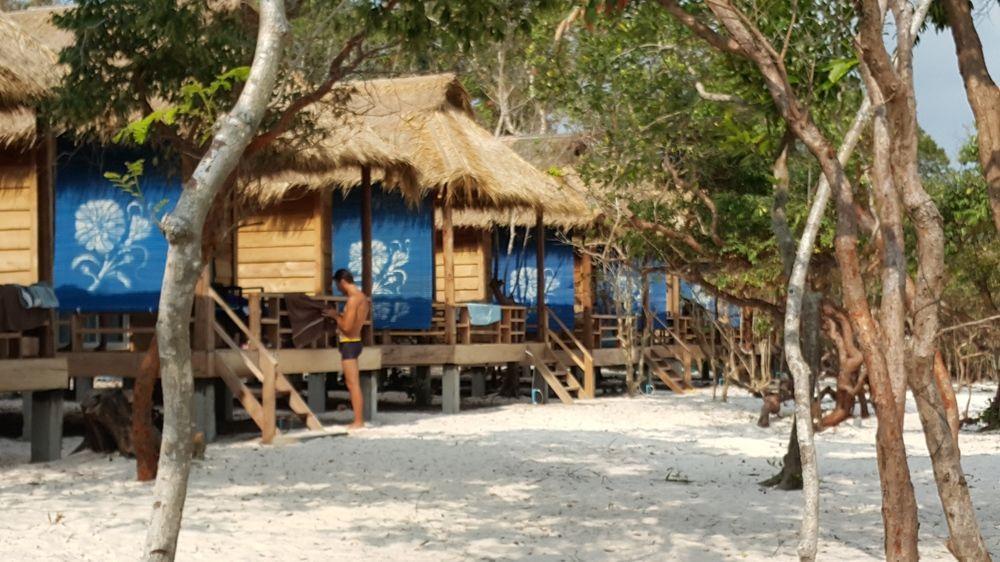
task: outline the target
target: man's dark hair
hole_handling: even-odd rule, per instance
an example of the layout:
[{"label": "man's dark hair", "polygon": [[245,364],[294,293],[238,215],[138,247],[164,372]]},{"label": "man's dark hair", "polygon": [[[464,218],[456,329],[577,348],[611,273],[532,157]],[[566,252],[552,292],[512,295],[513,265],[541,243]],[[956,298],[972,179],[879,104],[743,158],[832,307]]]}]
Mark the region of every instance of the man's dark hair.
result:
[{"label": "man's dark hair", "polygon": [[333,278],[335,283],[342,281],[353,284],[354,280],[352,273],[348,270],[343,268],[338,270],[334,273]]}]

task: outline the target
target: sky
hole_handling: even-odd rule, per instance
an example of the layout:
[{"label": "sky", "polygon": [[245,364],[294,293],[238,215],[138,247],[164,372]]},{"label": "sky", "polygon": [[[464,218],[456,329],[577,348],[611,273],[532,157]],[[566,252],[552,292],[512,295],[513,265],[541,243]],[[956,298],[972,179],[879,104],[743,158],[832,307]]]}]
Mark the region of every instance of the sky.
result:
[{"label": "sky", "polygon": [[[940,33],[929,28],[921,38],[914,52],[914,75],[919,124],[949,154],[954,164],[959,150],[974,129],[974,119],[966,97],[963,82],[959,73],[955,49],[950,30],[946,29]],[[974,0],[976,21],[976,26],[983,44],[986,61],[994,80],[1000,81],[1000,7],[995,0]]]}]

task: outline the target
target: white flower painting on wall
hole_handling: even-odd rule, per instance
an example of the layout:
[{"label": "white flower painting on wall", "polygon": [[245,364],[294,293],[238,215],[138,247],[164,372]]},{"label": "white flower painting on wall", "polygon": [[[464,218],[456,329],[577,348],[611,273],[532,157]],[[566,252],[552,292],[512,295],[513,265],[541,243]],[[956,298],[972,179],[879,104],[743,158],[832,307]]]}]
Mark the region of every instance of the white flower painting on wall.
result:
[{"label": "white flower painting on wall", "polygon": [[123,210],[119,203],[110,199],[93,199],[78,207],[75,214],[75,240],[87,251],[72,259],[71,268],[90,278],[91,282],[86,291],[93,293],[109,280],[114,280],[127,289],[132,288],[132,279],[127,271],[144,267],[148,259],[148,252],[141,242],[149,238],[152,233],[152,223],[141,203],[133,201]]},{"label": "white flower painting on wall", "polygon": [[[538,272],[536,267],[526,266],[513,269],[508,275],[507,285],[510,289],[514,298],[524,304],[537,302],[537,294]],[[545,268],[544,273],[546,282],[545,291],[547,295],[560,288],[560,280],[555,276],[554,271],[550,268]]]},{"label": "white flower painting on wall", "polygon": [[[408,277],[405,267],[410,262],[410,239],[390,240],[388,244],[375,238],[372,242],[372,294],[401,296]],[[410,312],[410,306],[404,302],[383,302],[373,302],[374,316],[385,322],[395,322]],[[355,273],[360,273],[362,269],[362,243],[358,241],[352,243],[349,249],[349,270]]]}]

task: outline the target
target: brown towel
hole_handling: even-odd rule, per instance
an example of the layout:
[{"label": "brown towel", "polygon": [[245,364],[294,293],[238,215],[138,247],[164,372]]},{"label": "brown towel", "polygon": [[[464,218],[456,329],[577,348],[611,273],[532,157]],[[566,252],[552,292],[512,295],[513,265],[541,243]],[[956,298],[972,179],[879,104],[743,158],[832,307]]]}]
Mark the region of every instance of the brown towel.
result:
[{"label": "brown towel", "polygon": [[323,335],[329,333],[335,333],[337,327],[335,321],[322,315],[322,311],[328,307],[326,302],[313,299],[303,294],[288,294],[284,297],[292,332],[293,345],[297,348],[303,348],[309,346]]},{"label": "brown towel", "polygon": [[45,309],[38,308],[26,309],[23,304],[20,297],[20,285],[0,285],[0,332],[19,332],[36,328],[45,325],[49,317],[50,311]]}]

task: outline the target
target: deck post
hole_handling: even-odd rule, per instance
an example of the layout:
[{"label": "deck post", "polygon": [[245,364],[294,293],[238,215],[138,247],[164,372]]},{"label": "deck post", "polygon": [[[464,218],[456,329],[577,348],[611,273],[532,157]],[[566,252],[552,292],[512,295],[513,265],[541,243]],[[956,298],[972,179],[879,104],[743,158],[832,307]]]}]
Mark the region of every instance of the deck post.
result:
[{"label": "deck post", "polygon": [[432,394],[430,370],[430,366],[415,366],[414,371],[416,381],[415,396],[415,404],[419,407],[426,407],[432,405]]},{"label": "deck post", "polygon": [[63,427],[63,392],[60,388],[55,390],[37,391],[31,393],[31,462],[46,462],[61,459]]},{"label": "deck post", "polygon": [[32,398],[33,392],[28,391],[21,393],[22,407],[22,424],[21,439],[24,441],[31,441],[32,419]]},{"label": "deck post", "polygon": [[471,371],[471,396],[477,398],[485,397],[486,393],[486,371],[482,368],[476,368]]},{"label": "deck post", "polygon": [[[593,289],[593,271],[592,256],[585,251],[581,256],[580,275],[580,300],[583,308],[582,315],[583,328],[580,332],[582,336],[581,342],[586,349],[591,350],[595,348],[593,325],[593,306],[594,302]],[[583,386],[581,398],[594,398],[596,394],[596,377],[592,354],[587,354],[585,358],[586,365],[583,371]]]},{"label": "deck post", "polygon": [[378,387],[377,379],[378,371],[364,371],[360,373],[360,382],[363,399],[363,417],[364,421],[369,422],[373,420],[377,413]]},{"label": "deck post", "polygon": [[[367,166],[362,166],[362,183],[361,212],[362,264],[362,291],[371,300],[373,296],[373,264],[372,241],[372,198],[371,169]],[[372,345],[374,341],[373,326],[369,327],[365,326],[362,335],[365,345]]]},{"label": "deck post", "polygon": [[210,267],[206,265],[203,269],[197,282],[195,289],[194,319],[192,349],[197,350],[209,351],[215,348],[213,323],[215,312],[215,303],[209,295],[211,288],[211,274]]},{"label": "deck post", "polygon": [[456,311],[454,241],[454,230],[451,204],[445,192],[443,200],[442,213],[442,244],[444,279],[445,313],[445,343],[451,345],[456,344]]},{"label": "deck post", "polygon": [[307,383],[307,398],[309,409],[317,415],[326,411],[327,388],[326,389],[327,373],[304,373]]},{"label": "deck post", "polygon": [[545,269],[545,236],[543,214],[543,210],[536,210],[536,222],[535,229],[537,284],[536,289],[536,306],[537,338],[539,342],[546,342],[548,326],[545,293],[546,288]]},{"label": "deck post", "polygon": [[230,423],[234,421],[234,394],[225,383],[222,379],[215,379],[215,388],[216,408],[217,422]]},{"label": "deck post", "polygon": [[457,414],[460,410],[460,370],[458,366],[454,365],[445,365],[443,370],[442,389],[442,410],[444,414]]},{"label": "deck post", "polygon": [[216,403],[215,398],[215,384],[213,380],[209,379],[195,379],[194,405],[195,431],[203,433],[206,444],[215,441],[217,434],[217,430],[215,410]]}]

